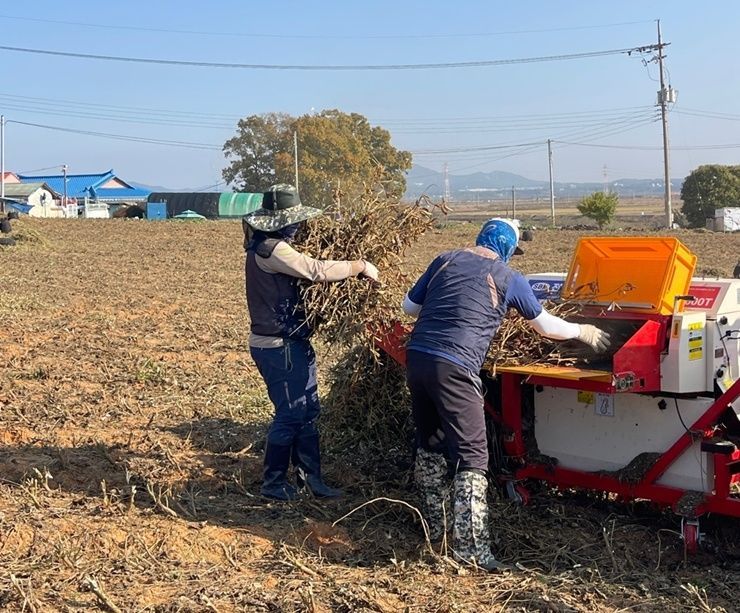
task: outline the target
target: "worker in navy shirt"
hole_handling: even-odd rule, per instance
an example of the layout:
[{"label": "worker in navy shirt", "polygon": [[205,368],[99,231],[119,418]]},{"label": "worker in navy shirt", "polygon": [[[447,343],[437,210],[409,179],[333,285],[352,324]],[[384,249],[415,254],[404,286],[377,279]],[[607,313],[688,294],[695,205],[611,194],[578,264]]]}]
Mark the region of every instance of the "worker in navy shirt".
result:
[{"label": "worker in navy shirt", "polygon": [[553,339],[579,339],[597,351],[604,351],[608,346],[610,335],[592,325],[569,323],[547,312],[537,300],[525,278],[507,265],[512,255],[521,253],[517,222],[495,218],[484,223],[473,248],[448,251],[437,256],[405,296],[403,307],[406,314],[418,316],[407,346],[407,378],[416,430],[417,453],[414,478],[421,492],[423,512],[433,540],[441,538],[445,529],[443,501],[449,460],[454,468],[453,551],[458,558],[488,570],[495,570],[500,566],[491,552],[488,522],[487,487],[488,452],[483,404],[483,384],[479,375],[490,344],[508,310],[514,307],[538,333]]}]

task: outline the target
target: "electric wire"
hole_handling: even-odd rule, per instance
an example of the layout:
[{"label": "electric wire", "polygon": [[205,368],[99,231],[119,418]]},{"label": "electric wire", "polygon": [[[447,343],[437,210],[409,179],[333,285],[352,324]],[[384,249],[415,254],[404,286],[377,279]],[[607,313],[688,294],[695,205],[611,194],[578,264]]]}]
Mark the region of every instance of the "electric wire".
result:
[{"label": "electric wire", "polygon": [[[648,120],[652,122],[655,117],[654,111],[647,114],[643,114],[625,119],[614,120],[593,126],[573,128],[568,130],[564,133],[557,135],[561,138],[576,136],[583,138],[600,135],[604,132],[627,125]],[[472,152],[477,153],[482,151],[486,151],[514,147],[525,147],[531,145],[540,145],[548,139],[543,137],[534,142],[522,143],[502,143],[497,145],[493,145],[449,148],[441,149],[412,150],[413,155],[428,155],[464,153]]]},{"label": "electric wire", "polygon": [[507,31],[449,34],[419,34],[373,35],[351,34],[342,35],[332,34],[287,34],[240,32],[223,32],[196,30],[189,30],[140,26],[132,26],[121,24],[104,24],[74,21],[6,15],[0,15],[0,19],[5,19],[30,22],[114,30],[134,31],[193,35],[249,38],[286,39],[344,39],[348,40],[367,39],[428,39],[451,38],[488,37],[503,35],[510,35],[598,29],[652,23],[652,20],[633,21],[575,26],[568,26],[552,28],[513,30]]},{"label": "electric wire", "polygon": [[[157,125],[171,125],[204,128],[233,129],[239,119],[237,115],[193,113],[108,105],[49,99],[0,93],[0,107],[31,113],[107,120],[132,123],[136,122]],[[418,124],[412,120],[397,125],[416,126],[408,129],[393,128],[393,134],[435,134],[473,132],[504,132],[543,129],[556,129],[560,127],[597,125],[605,120],[636,116],[653,107],[634,107],[633,110],[600,111],[528,116],[524,115],[502,116],[495,118],[469,120],[453,120],[448,128],[443,119],[431,124],[426,120]],[[382,127],[391,128],[392,124],[384,123]]]},{"label": "electric wire", "polygon": [[35,123],[16,120],[6,120],[6,123],[10,123],[27,126],[69,133],[126,141],[170,146],[175,147],[204,150],[221,151],[222,147],[214,144],[160,139],[136,136],[84,130]]},{"label": "electric wire", "polygon": [[[415,155],[438,155],[442,154],[453,155],[461,162],[464,158],[468,161],[475,159],[484,159],[492,161],[525,154],[538,149],[548,141],[545,137],[535,142],[525,143],[509,143],[496,146],[461,148],[442,150],[435,150],[433,154],[428,151],[411,151]],[[638,122],[627,121],[611,122],[596,130],[570,130],[557,136],[560,138],[572,137],[589,138],[597,138],[622,132],[626,129],[633,129],[657,121],[652,113],[648,116],[643,116]],[[520,146],[523,150],[497,157],[486,156],[480,157],[481,151],[511,148]],[[470,157],[463,154],[467,152],[471,152]]]},{"label": "electric wire", "polygon": [[240,115],[216,113],[209,113],[193,111],[181,111],[170,109],[115,105],[103,103],[93,103],[85,101],[77,101],[61,98],[47,98],[5,93],[0,93],[0,99],[19,102],[54,106],[91,108],[102,110],[107,110],[124,113],[144,113],[167,117],[189,117],[209,120],[213,119],[234,120],[239,119]]},{"label": "electric wire", "polygon": [[[664,147],[660,146],[636,145],[614,145],[580,142],[559,141],[552,141],[560,144],[611,149],[639,150],[648,151],[662,151]],[[681,146],[671,146],[670,149],[680,151],[706,150],[731,149],[740,148],[740,143],[727,143],[723,144],[712,144]]]},{"label": "electric wire", "polygon": [[[538,145],[527,149],[518,150],[512,153],[487,158],[483,161],[479,163],[462,167],[453,167],[451,172],[459,172],[473,169],[509,158],[514,157],[519,157],[530,154],[535,152],[542,151],[542,146],[546,144],[545,140]],[[610,133],[601,134],[600,137],[610,136],[636,129],[655,122],[655,119],[649,119],[630,126],[613,127]]]},{"label": "electric wire", "polygon": [[221,68],[228,69],[317,71],[365,71],[388,70],[421,70],[489,67],[493,66],[561,61],[637,53],[656,46],[648,45],[638,47],[523,58],[451,62],[408,64],[312,65],[296,64],[270,64],[179,60],[95,54],[0,45],[0,50],[30,54],[92,60],[188,67]]}]

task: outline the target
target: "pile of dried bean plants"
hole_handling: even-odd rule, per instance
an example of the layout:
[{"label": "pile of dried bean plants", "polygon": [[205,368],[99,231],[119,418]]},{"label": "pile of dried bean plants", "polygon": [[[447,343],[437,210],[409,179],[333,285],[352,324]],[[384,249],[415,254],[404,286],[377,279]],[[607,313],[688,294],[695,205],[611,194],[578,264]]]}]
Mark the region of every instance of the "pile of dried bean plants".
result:
[{"label": "pile of dried bean plants", "polygon": [[381,273],[381,284],[372,283],[366,278],[354,278],[338,283],[319,283],[306,286],[303,292],[303,301],[310,324],[324,342],[349,347],[361,344],[372,348],[373,332],[384,329],[398,318],[402,299],[412,281],[401,269],[402,256],[434,223],[434,217],[427,206],[401,204],[383,191],[367,188],[362,195],[352,198],[337,198],[326,214],[313,220],[308,226],[307,235],[301,242],[302,250],[320,259],[344,260],[364,259],[376,265]]},{"label": "pile of dried bean plants", "polygon": [[409,407],[403,369],[376,349],[375,338],[399,319],[402,297],[414,281],[400,266],[405,252],[435,225],[434,204],[427,200],[413,205],[402,204],[381,190],[367,188],[364,193],[354,197],[337,196],[324,215],[308,223],[306,236],[300,239],[301,250],[321,259],[346,260],[364,259],[376,265],[380,271],[381,283],[374,283],[365,278],[353,278],[337,283],[310,284],[303,288],[303,302],[307,317],[320,342],[329,347],[342,350],[327,376],[330,390],[325,399],[326,410],[322,419],[323,437],[329,449],[355,459],[367,469],[380,450],[404,458],[409,450]]},{"label": "pile of dried bean plants", "polygon": [[[484,367],[485,370],[495,375],[497,367],[508,366],[571,366],[577,363],[578,357],[569,350],[570,346],[539,335],[527,322],[523,317],[514,311],[510,311],[503,321],[491,344]],[[552,314],[568,320],[579,313],[580,307],[573,303],[557,303],[549,301],[543,305]]]}]

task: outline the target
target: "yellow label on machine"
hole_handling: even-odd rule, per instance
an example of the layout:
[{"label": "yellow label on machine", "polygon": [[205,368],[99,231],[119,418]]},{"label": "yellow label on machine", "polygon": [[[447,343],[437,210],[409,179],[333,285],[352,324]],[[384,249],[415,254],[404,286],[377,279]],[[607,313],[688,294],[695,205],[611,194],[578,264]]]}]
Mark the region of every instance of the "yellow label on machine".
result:
[{"label": "yellow label on machine", "polygon": [[586,391],[582,391],[580,389],[577,393],[577,402],[585,404],[593,404],[595,400],[594,392]]},{"label": "yellow label on machine", "polygon": [[689,337],[688,335],[689,360],[692,361],[703,359],[704,335],[704,322],[697,322],[688,324]]}]

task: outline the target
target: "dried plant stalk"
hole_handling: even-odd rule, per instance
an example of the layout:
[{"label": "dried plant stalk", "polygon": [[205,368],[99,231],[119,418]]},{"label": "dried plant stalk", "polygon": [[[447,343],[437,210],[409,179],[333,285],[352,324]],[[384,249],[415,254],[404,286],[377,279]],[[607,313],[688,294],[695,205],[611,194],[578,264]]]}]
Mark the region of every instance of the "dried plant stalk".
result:
[{"label": "dried plant stalk", "polygon": [[[526,321],[523,317],[514,311],[510,311],[503,321],[491,344],[483,369],[494,375],[497,367],[506,366],[532,366],[536,365],[571,366],[577,363],[578,357],[571,352],[566,350],[561,342],[555,341],[539,335]],[[580,312],[580,306],[573,303],[556,303],[548,301],[543,305],[550,313],[563,318],[575,316]]]},{"label": "dried plant stalk", "polygon": [[400,264],[405,253],[434,223],[433,215],[427,208],[417,205],[406,205],[388,197],[385,192],[367,188],[363,195],[345,199],[338,196],[326,214],[314,220],[308,225],[307,234],[300,242],[302,249],[320,259],[346,260],[365,259],[376,265],[381,271],[381,284],[375,284],[364,278],[353,278],[337,283],[307,285],[303,289],[303,302],[309,324],[326,343],[350,346],[358,342],[372,346],[372,330],[382,330],[398,318],[400,303],[412,280],[401,269]]}]

